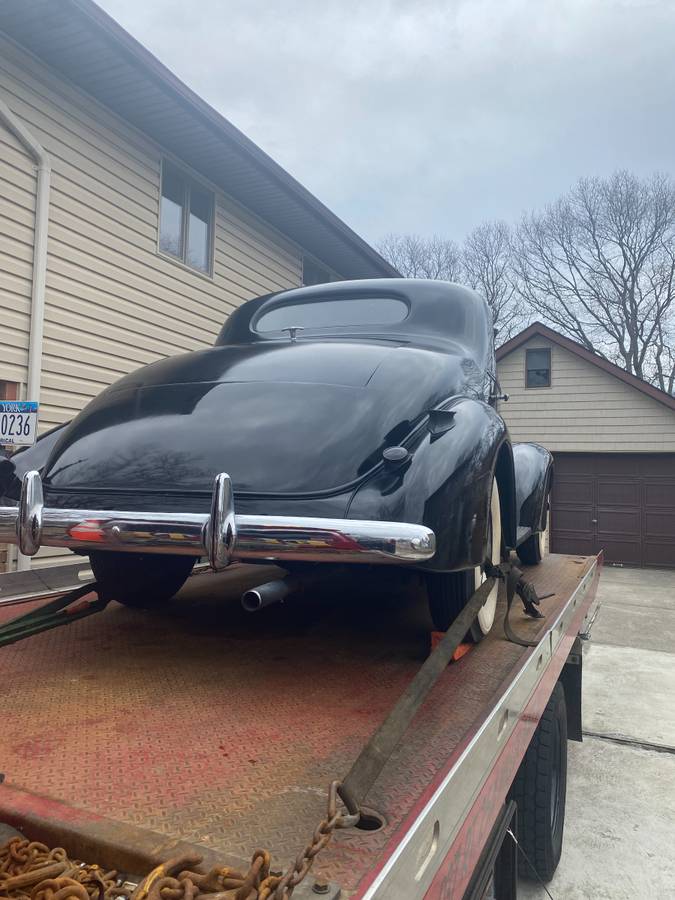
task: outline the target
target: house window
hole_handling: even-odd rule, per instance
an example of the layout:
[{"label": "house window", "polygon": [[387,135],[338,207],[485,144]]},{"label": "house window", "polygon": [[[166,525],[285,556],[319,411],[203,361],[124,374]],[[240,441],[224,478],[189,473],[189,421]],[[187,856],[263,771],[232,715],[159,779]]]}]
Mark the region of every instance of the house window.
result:
[{"label": "house window", "polygon": [[212,257],[214,194],[200,186],[171,164],[163,162],[162,169],[159,240],[159,248],[161,252],[171,255],[193,269],[210,274]]},{"label": "house window", "polygon": [[19,385],[13,382],[0,380],[0,400],[14,401],[18,399],[18,391]]},{"label": "house window", "polygon": [[332,278],[328,269],[315,262],[311,259],[307,257],[303,257],[303,273],[302,282],[304,286],[308,286],[313,285],[331,282]]},{"label": "house window", "polygon": [[526,349],[526,388],[550,387],[551,383],[551,352],[550,348]]}]

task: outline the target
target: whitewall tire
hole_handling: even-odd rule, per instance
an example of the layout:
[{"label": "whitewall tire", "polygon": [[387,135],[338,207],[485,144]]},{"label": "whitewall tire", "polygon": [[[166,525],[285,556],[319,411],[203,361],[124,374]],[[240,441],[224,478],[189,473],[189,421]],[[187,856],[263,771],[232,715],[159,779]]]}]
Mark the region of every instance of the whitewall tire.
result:
[{"label": "whitewall tire", "polygon": [[[500,501],[497,479],[493,479],[490,508],[490,517],[488,529],[488,543],[487,550],[490,561],[494,565],[499,565],[501,558],[502,535]],[[482,636],[488,634],[494,624],[500,583],[496,581],[486,601],[479,611],[475,623],[480,630]],[[482,567],[476,567],[474,571],[474,585],[476,590],[487,579]]]},{"label": "whitewall tire", "polygon": [[[446,631],[465,606],[472,595],[486,578],[481,566],[468,570],[450,573],[427,573],[426,580],[429,608],[434,627],[440,631]],[[501,560],[501,550],[502,532],[499,494],[496,479],[493,479],[485,550],[491,562],[497,566]],[[469,630],[468,638],[479,641],[489,632],[494,622],[499,588],[496,583]]]}]

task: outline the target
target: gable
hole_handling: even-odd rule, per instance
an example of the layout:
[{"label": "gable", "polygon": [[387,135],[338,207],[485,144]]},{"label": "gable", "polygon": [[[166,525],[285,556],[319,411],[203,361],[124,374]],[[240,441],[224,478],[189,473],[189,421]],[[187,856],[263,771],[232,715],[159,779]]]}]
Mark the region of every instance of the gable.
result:
[{"label": "gable", "polygon": [[[602,368],[540,335],[535,335],[498,360],[498,374],[502,390],[510,396],[509,402],[500,404],[500,412],[506,421],[513,441],[536,440],[553,451],[580,452],[675,452],[675,411],[618,378]],[[550,348],[551,354],[551,387],[525,388],[525,369],[526,349]]]}]

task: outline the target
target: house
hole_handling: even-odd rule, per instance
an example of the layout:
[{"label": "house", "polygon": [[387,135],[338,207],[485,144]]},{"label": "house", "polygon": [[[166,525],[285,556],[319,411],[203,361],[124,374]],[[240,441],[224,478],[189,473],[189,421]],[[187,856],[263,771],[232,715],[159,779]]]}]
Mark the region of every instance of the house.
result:
[{"label": "house", "polygon": [[606,562],[636,566],[675,566],[675,398],[607,361],[537,321],[497,349],[497,369],[501,388],[510,398],[499,406],[514,441],[538,441],[554,453],[555,467],[549,538],[552,552],[593,554],[604,548]]},{"label": "house", "polygon": [[228,313],[250,297],[289,287],[338,279],[398,275],[390,264],[251,141],[189,89],[90,0],[2,0],[0,14],[0,398],[40,400],[42,429],[66,422],[106,386],[133,369],[165,356],[211,345]]}]

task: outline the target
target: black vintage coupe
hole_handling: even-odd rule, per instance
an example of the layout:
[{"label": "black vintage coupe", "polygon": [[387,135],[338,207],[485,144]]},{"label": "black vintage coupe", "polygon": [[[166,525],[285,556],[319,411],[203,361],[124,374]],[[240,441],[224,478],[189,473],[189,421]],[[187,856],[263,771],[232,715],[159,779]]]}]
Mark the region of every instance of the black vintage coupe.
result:
[{"label": "black vintage coupe", "polygon": [[[34,555],[42,544],[88,554],[97,581],[129,606],[168,599],[181,587],[197,558],[205,555],[214,569],[223,569],[231,559],[280,562],[295,573],[316,563],[402,565],[424,571],[435,626],[446,628],[479,584],[486,558],[495,563],[512,548],[526,564],[540,561],[552,475],[551,454],[536,444],[512,444],[496,405],[498,390],[490,309],[477,293],[457,285],[435,281],[390,279],[341,282],[291,290],[250,300],[230,316],[212,348],[157,362],[126,376],[99,395],[73,421],[43,436],[36,445],[0,462],[0,541],[17,542],[24,554]],[[473,625],[476,638],[490,630],[495,615],[496,587]]]}]

